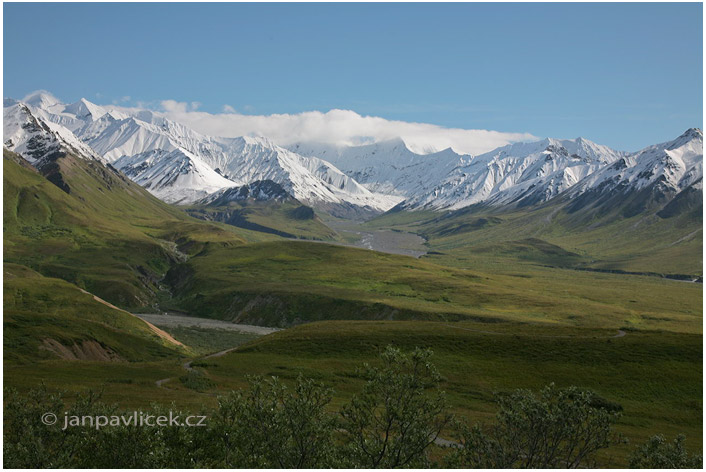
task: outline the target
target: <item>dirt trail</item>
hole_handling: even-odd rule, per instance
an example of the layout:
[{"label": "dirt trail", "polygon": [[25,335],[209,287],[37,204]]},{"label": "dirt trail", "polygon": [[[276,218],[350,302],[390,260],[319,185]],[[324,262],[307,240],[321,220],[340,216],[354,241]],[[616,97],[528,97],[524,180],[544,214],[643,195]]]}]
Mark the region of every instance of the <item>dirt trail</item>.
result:
[{"label": "dirt trail", "polygon": [[[164,314],[132,314],[141,319],[149,325],[154,327],[153,323],[163,326],[180,327],[178,326],[195,327],[213,329],[220,329],[245,333],[265,335],[281,330],[276,328],[265,327],[233,323],[226,321],[193,317],[166,313]],[[191,359],[183,363],[182,366],[187,372],[191,372],[195,370],[191,364],[196,360],[220,357],[236,349],[236,346],[201,357],[197,359]],[[157,380],[155,384],[160,387],[172,380],[174,377]]]},{"label": "dirt trail", "polygon": [[156,334],[161,338],[174,345],[182,347],[186,347],[183,344],[164,331],[158,328],[154,325],[142,319],[134,314],[121,309],[97,296],[93,294],[82,289],[79,289],[82,293],[90,295],[94,298],[94,300],[111,308],[120,311],[137,318],[146,323],[149,328]]},{"label": "dirt trail", "polygon": [[[207,355],[198,359],[206,359],[211,358],[220,357],[226,354],[235,350],[238,346],[230,348],[218,352]],[[182,364],[182,366],[187,372],[191,372],[195,370],[192,366],[192,364],[196,359],[192,359]],[[173,376],[169,378],[161,379],[156,381],[155,383],[157,387],[162,387],[162,385],[172,380]]]},{"label": "dirt trail", "polygon": [[[202,359],[206,359],[211,358],[220,357],[230,352],[234,351],[238,347],[232,347],[234,348],[229,348],[203,357]],[[188,371],[193,371],[192,363],[193,363],[195,359],[192,359],[182,364],[183,368],[187,370]]]}]

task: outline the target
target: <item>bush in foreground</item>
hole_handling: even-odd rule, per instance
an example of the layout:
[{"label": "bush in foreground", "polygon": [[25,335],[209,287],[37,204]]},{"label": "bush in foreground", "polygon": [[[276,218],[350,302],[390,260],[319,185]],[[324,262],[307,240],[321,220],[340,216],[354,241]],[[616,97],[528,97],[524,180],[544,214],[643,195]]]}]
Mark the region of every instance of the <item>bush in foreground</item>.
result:
[{"label": "bush in foreground", "polygon": [[619,407],[608,403],[593,392],[572,387],[560,389],[551,384],[537,393],[527,390],[518,390],[508,395],[501,396],[497,399],[500,409],[497,415],[497,423],[484,430],[478,425],[471,428],[462,425],[461,447],[450,456],[450,465],[477,468],[574,468],[595,466],[594,458],[597,451],[610,446],[615,439],[612,427],[620,416]]},{"label": "bush in foreground", "polygon": [[690,454],[686,449],[684,444],[685,436],[679,435],[674,441],[668,442],[663,435],[656,435],[651,438],[634,452],[630,459],[630,468],[637,468],[664,469],[677,469],[681,468],[694,469],[702,469],[703,465],[702,456],[697,454]]},{"label": "bush in foreground", "polygon": [[369,468],[428,467],[430,462],[426,453],[451,418],[447,411],[447,407],[443,393],[438,389],[440,376],[430,359],[432,354],[429,350],[417,349],[408,355],[395,348],[388,347],[381,356],[383,365],[380,369],[365,365],[363,373],[367,381],[363,389],[341,412],[345,434],[346,451],[351,466]]},{"label": "bush in foreground", "polygon": [[330,467],[334,466],[333,419],[325,410],[331,398],[331,391],[313,381],[299,377],[290,392],[277,378],[265,379],[258,377],[250,380],[250,390],[246,392],[233,392],[219,399],[219,406],[211,420],[209,435],[213,437],[213,446],[203,461],[214,467],[239,468],[313,468]]}]

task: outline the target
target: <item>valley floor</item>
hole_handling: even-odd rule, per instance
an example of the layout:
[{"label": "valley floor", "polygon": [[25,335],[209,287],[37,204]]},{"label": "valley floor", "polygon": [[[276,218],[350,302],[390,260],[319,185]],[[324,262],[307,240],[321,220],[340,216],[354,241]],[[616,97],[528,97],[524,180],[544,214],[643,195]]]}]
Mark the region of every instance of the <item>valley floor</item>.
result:
[{"label": "valley floor", "polygon": [[424,246],[425,239],[417,234],[399,230],[395,231],[382,229],[377,229],[366,227],[359,223],[351,222],[329,222],[328,225],[337,231],[350,246],[363,248],[386,253],[404,255],[419,258],[427,253],[428,248]]},{"label": "valley floor", "polygon": [[225,330],[257,335],[264,335],[279,331],[279,329],[260,326],[233,323],[219,320],[200,318],[170,313],[152,314],[144,314],[140,313],[134,315],[150,323],[160,327],[169,328],[176,328],[183,327],[200,328],[218,330]]}]

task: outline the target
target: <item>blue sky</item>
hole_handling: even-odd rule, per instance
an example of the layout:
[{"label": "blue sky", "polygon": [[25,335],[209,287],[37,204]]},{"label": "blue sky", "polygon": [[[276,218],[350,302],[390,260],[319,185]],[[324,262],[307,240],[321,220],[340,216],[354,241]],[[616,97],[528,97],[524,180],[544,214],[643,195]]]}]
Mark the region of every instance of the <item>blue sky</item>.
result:
[{"label": "blue sky", "polygon": [[227,104],[240,113],[264,115],[339,108],[395,120],[429,123],[447,127],[496,130],[562,138],[584,137],[623,150],[633,150],[675,137],[690,127],[702,127],[702,4],[123,4],[4,4],[4,96],[19,98],[36,89],[45,89],[67,102],[83,97],[98,103],[144,103],[158,104],[163,100],[200,103],[199,110],[219,114]]}]

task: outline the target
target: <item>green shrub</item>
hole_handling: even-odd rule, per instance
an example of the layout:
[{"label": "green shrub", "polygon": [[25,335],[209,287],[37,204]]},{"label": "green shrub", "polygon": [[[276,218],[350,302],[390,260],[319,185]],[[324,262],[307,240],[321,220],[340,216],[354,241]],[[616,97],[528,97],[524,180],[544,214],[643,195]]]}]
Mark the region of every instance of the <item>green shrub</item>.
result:
[{"label": "green shrub", "polygon": [[703,465],[702,456],[697,454],[690,454],[686,449],[684,444],[685,436],[681,435],[677,436],[672,442],[668,442],[664,436],[660,435],[655,435],[637,449],[632,455],[629,463],[631,468],[674,469],[679,469],[683,468],[692,469],[702,469]]},{"label": "green shrub", "polygon": [[450,456],[449,464],[453,466],[492,468],[574,468],[595,466],[594,456],[598,450],[609,447],[615,439],[612,427],[619,417],[620,406],[599,397],[593,392],[573,387],[559,389],[552,384],[537,393],[527,390],[517,390],[509,394],[496,397],[500,407],[496,424],[484,429],[477,425],[471,428],[462,427],[461,447]]},{"label": "green shrub", "polygon": [[334,427],[333,418],[325,409],[331,399],[331,391],[320,384],[300,376],[291,390],[285,386],[276,378],[265,379],[258,377],[251,379],[248,392],[234,392],[219,399],[219,406],[212,419],[211,430],[213,448],[210,460],[214,466],[232,468],[321,468],[335,466],[333,436]]},{"label": "green shrub", "polygon": [[383,364],[382,368],[364,367],[363,373],[367,381],[361,393],[357,395],[341,411],[346,438],[348,458],[351,466],[370,468],[424,467],[429,465],[427,450],[435,442],[441,431],[450,420],[443,392],[438,390],[440,375],[430,360],[432,354],[430,350],[417,349],[410,354],[405,354],[396,348],[388,347],[381,356]]}]

